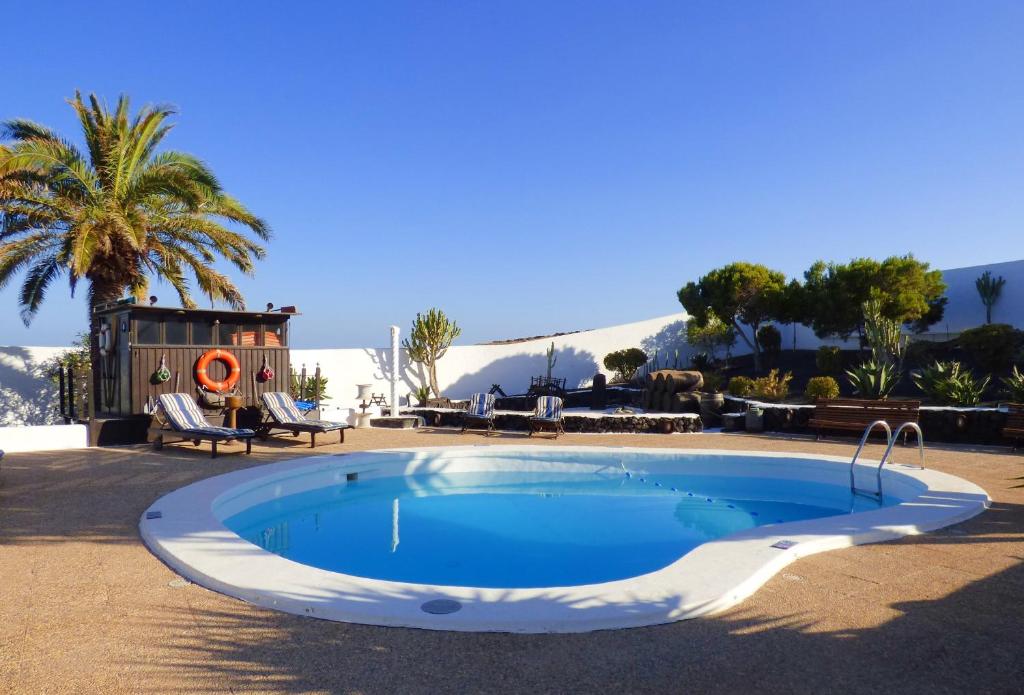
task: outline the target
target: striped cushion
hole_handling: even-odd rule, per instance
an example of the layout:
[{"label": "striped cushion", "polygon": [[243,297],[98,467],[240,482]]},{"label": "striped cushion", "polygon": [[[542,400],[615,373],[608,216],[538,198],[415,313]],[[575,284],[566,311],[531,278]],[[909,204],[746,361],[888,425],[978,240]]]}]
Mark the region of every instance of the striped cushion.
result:
[{"label": "striped cushion", "polygon": [[159,395],[159,404],[172,426],[178,430],[200,429],[210,426],[205,417],[193,398],[189,394],[181,393],[169,393]]},{"label": "striped cushion", "polygon": [[487,393],[477,393],[472,395],[467,410],[467,415],[480,418],[493,418],[494,412],[495,398],[493,394]]},{"label": "striped cushion", "polygon": [[233,428],[214,426],[207,426],[202,428],[194,428],[186,430],[186,433],[211,436],[238,437],[250,437],[255,435],[255,431],[247,428]]},{"label": "striped cushion", "polygon": [[294,400],[287,393],[279,392],[267,392],[262,395],[262,400],[273,418],[279,424],[296,424],[327,431],[342,429],[350,427],[347,423],[321,420],[307,420],[299,410]]},{"label": "striped cushion", "polygon": [[254,431],[250,429],[235,429],[210,425],[195,401],[189,394],[179,393],[171,393],[159,395],[159,404],[171,425],[175,430],[203,435],[218,436],[237,436],[242,437],[255,435]]},{"label": "striped cushion", "polygon": [[351,426],[346,423],[332,421],[314,420],[303,420],[300,422],[289,424],[297,424],[324,431],[331,431],[341,429],[350,428]]},{"label": "striped cushion", "polygon": [[289,394],[282,392],[264,392],[261,398],[273,418],[279,423],[303,423],[305,419],[296,406],[294,401]]},{"label": "striped cushion", "polygon": [[562,416],[562,398],[555,396],[543,396],[538,398],[534,418],[538,419],[553,420],[559,420]]}]

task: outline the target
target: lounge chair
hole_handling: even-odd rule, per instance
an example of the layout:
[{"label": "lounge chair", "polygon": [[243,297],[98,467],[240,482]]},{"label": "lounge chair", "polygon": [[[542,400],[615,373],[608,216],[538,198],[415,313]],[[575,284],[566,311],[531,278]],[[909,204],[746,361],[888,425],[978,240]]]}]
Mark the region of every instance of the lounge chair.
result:
[{"label": "lounge chair", "polygon": [[311,436],[311,448],[315,446],[315,438],[317,434],[335,431],[340,431],[340,443],[344,442],[345,430],[351,428],[349,424],[341,422],[306,419],[299,409],[296,403],[289,394],[282,392],[264,392],[261,397],[262,401],[268,412],[268,417],[261,426],[260,434],[267,437],[272,429],[282,429],[290,432],[295,436],[302,432],[308,432]]},{"label": "lounge chair", "polygon": [[494,431],[494,419],[495,395],[488,393],[475,393],[471,398],[463,417],[462,433],[469,429],[485,429],[487,434]]},{"label": "lounge chair", "polygon": [[555,438],[564,431],[562,416],[563,400],[558,396],[542,396],[537,399],[535,413],[529,418],[530,436],[537,432],[547,430],[553,431]]},{"label": "lounge chair", "polygon": [[153,443],[155,449],[161,450],[167,437],[173,437],[172,441],[192,441],[197,447],[201,441],[210,441],[212,446],[212,458],[217,458],[217,443],[234,440],[246,440],[246,454],[251,453],[251,441],[256,432],[251,429],[222,427],[211,425],[191,395],[184,393],[160,394],[158,401],[159,407],[154,419],[159,422],[163,418],[162,426],[149,428],[149,432],[154,436]]}]

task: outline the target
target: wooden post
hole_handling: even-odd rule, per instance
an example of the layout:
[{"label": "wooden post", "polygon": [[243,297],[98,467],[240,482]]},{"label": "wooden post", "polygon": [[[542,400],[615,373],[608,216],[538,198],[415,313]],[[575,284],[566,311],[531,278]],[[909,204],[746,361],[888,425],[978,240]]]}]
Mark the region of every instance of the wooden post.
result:
[{"label": "wooden post", "polygon": [[73,367],[68,366],[68,413],[67,417],[69,423],[74,421],[75,417],[75,404],[74,373]]},{"label": "wooden post", "polygon": [[313,386],[315,404],[315,408],[319,411],[320,405],[320,387],[321,371],[319,363],[317,363],[315,368]]},{"label": "wooden post", "polygon": [[305,400],[306,372],[306,368],[304,363],[301,368],[299,384],[299,400]]},{"label": "wooden post", "polygon": [[[86,419],[90,421],[94,418],[97,398],[97,394],[89,393],[85,404],[86,410]],[[86,384],[93,387],[95,387],[96,382],[92,377],[92,370],[91,368],[87,371],[88,377]]]},{"label": "wooden post", "polygon": [[65,378],[65,367],[61,364],[58,369],[59,378],[60,410],[60,414],[65,423],[70,425],[70,421],[66,414],[66,410],[65,401],[66,397]]}]

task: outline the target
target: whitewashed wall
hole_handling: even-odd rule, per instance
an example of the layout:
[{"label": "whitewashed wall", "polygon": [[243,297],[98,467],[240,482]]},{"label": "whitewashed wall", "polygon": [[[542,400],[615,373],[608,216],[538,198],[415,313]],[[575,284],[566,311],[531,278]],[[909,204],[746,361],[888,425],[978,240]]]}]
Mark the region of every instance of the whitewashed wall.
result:
[{"label": "whitewashed wall", "polygon": [[[618,326],[506,345],[477,345],[453,347],[439,365],[439,381],[444,394],[461,399],[476,391],[486,391],[496,382],[509,394],[525,391],[530,377],[546,373],[545,351],[553,340],[558,360],[553,374],[567,378],[571,386],[587,385],[596,372],[605,372],[601,361],[609,351],[630,347],[641,347],[651,354],[657,348],[663,356],[678,348],[683,361],[692,353],[683,340],[685,315],[681,313]],[[57,388],[41,373],[40,364],[69,348],[37,347],[0,347],[0,425],[50,424],[57,423]],[[986,270],[1007,279],[1001,299],[994,309],[993,320],[1024,328],[1024,260],[943,271],[949,300],[945,319],[931,331],[938,338],[984,323],[984,310],[973,283]],[[371,383],[376,392],[389,394],[388,351],[384,348],[292,350],[293,366],[299,370],[304,363],[311,374],[318,363],[328,380],[331,410],[341,416],[355,405],[356,384]],[[404,368],[400,393],[404,398],[423,381],[403,356]],[[807,328],[797,326],[796,343],[799,349],[814,349],[823,343]],[[781,326],[784,348],[793,345],[793,326]],[[381,345],[389,340],[388,326],[381,326]],[[738,341],[733,353],[747,353],[744,343]]]},{"label": "whitewashed wall", "polygon": [[1024,260],[960,268],[943,271],[943,277],[947,285],[946,295],[949,301],[942,321],[931,328],[933,334],[956,333],[985,323],[985,309],[976,290],[975,282],[987,269],[994,276],[1002,276],[1006,281],[999,300],[993,308],[992,323],[1006,323],[1024,329]]},{"label": "whitewashed wall", "polygon": [[[438,365],[439,386],[444,394],[453,398],[464,398],[475,392],[490,390],[491,384],[499,384],[507,394],[524,393],[531,377],[546,374],[546,350],[554,343],[557,362],[552,375],[566,379],[570,387],[588,385],[595,374],[601,372],[610,375],[603,365],[603,357],[611,351],[632,347],[641,347],[650,354],[656,349],[664,356],[680,349],[680,360],[685,360],[689,354],[684,338],[685,314],[677,314],[638,322],[548,338],[503,345],[453,346]],[[311,375],[318,364],[326,378],[332,406],[351,407],[355,405],[356,384],[372,383],[375,392],[389,394],[390,356],[388,348],[372,349],[340,349],[292,350],[292,364],[298,370],[304,366]],[[402,350],[403,371],[399,393],[404,398],[426,380],[418,365],[410,364]],[[388,338],[387,327],[382,327],[382,342]]]},{"label": "whitewashed wall", "polygon": [[51,425],[61,421],[58,415],[59,398],[58,387],[43,374],[42,366],[49,360],[71,349],[56,347],[0,347],[0,426],[25,425]]}]

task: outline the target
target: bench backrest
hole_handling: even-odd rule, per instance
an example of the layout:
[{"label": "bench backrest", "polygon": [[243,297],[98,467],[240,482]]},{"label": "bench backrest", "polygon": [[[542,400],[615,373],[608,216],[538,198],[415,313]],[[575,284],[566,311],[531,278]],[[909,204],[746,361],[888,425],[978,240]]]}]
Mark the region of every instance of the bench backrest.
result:
[{"label": "bench backrest", "polygon": [[919,415],[920,401],[887,401],[863,399],[842,398],[838,399],[819,399],[815,401],[816,408],[813,418],[837,421],[863,422],[867,423],[874,420],[891,418],[900,420],[900,424],[907,421],[918,422]]},{"label": "bench backrest", "polygon": [[1007,403],[1008,414],[1003,428],[1018,430],[1024,429],[1024,404],[1012,403]]}]

